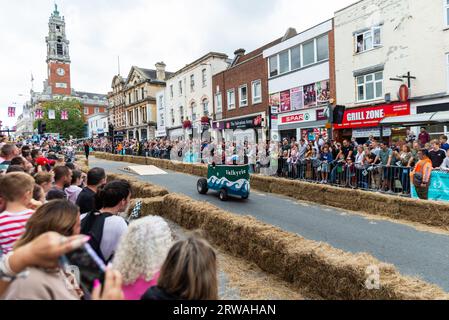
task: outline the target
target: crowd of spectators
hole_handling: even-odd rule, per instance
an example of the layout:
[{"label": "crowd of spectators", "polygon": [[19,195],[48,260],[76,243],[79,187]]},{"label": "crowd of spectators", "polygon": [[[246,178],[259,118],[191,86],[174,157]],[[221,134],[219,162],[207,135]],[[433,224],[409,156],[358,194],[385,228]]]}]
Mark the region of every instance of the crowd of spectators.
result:
[{"label": "crowd of spectators", "polygon": [[[147,217],[133,221],[129,224],[125,218],[132,194],[130,184],[123,180],[107,181],[106,172],[101,168],[91,168],[87,174],[82,173],[74,162],[71,154],[76,145],[71,143],[53,142],[31,145],[1,142],[0,150],[0,298],[8,300],[122,300],[210,300],[218,298],[217,265],[214,249],[198,235],[192,234],[185,239],[175,242],[172,232],[166,221],[158,217]],[[87,244],[107,268],[104,277],[92,281],[92,290],[86,289],[68,266],[64,257]]]},{"label": "crowd of spectators", "polygon": [[[447,136],[441,136],[439,140],[432,140],[424,127],[417,139],[412,132],[407,131],[407,139],[390,144],[384,141],[377,140],[372,136],[364,143],[360,144],[354,139],[345,139],[342,143],[335,141],[326,141],[320,136],[314,141],[307,141],[303,138],[297,142],[295,138],[283,140],[279,148],[279,157],[277,175],[283,177],[335,185],[409,195],[413,183],[417,188],[418,194],[422,199],[427,197],[426,192],[420,192],[421,186],[414,183],[413,178],[416,172],[423,176],[422,187],[428,191],[431,170],[438,170],[449,172],[449,145]],[[424,172],[422,166],[417,165],[424,160],[431,164],[431,169]]]}]

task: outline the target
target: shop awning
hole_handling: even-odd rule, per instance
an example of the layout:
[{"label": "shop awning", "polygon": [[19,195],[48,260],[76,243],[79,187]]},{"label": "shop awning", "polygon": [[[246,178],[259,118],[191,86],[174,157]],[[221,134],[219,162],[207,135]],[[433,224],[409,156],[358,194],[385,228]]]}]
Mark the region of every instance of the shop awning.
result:
[{"label": "shop awning", "polygon": [[387,117],[380,121],[380,126],[399,125],[409,126],[414,125],[422,125],[449,122],[449,114],[448,110],[443,112],[427,113],[405,116]]}]

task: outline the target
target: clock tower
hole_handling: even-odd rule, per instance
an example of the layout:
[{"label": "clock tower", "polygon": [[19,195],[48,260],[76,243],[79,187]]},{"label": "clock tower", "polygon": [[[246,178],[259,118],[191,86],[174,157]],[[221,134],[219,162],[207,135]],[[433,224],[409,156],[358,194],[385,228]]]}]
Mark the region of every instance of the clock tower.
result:
[{"label": "clock tower", "polygon": [[61,17],[56,4],[55,3],[55,8],[49,20],[49,34],[46,38],[47,50],[48,80],[48,85],[51,89],[51,93],[54,95],[71,96],[70,67],[69,42],[66,37],[65,22],[64,17]]}]

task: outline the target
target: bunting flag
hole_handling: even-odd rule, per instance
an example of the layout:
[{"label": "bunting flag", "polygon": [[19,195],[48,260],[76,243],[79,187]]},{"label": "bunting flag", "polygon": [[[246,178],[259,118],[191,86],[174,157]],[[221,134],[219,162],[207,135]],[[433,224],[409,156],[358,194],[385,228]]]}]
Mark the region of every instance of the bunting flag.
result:
[{"label": "bunting flag", "polygon": [[68,120],[68,111],[66,110],[62,110],[61,113],[61,120]]},{"label": "bunting flag", "polygon": [[15,113],[16,109],[15,107],[8,107],[8,117],[14,118],[15,117]]},{"label": "bunting flag", "polygon": [[35,114],[35,119],[43,119],[44,113],[42,109],[36,109]]},{"label": "bunting flag", "polygon": [[55,110],[48,110],[48,119],[52,120],[56,119],[56,115]]}]

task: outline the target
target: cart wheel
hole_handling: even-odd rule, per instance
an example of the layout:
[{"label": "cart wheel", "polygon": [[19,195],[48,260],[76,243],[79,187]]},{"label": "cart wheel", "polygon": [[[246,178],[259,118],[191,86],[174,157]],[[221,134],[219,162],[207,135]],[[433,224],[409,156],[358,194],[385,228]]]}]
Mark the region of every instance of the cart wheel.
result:
[{"label": "cart wheel", "polygon": [[221,189],[219,193],[219,199],[222,201],[227,201],[228,199],[228,194],[226,189]]},{"label": "cart wheel", "polygon": [[199,193],[204,195],[205,194],[208,192],[207,180],[205,179],[199,179],[197,183],[197,189]]},{"label": "cart wheel", "polygon": [[242,197],[243,200],[247,200],[249,198],[249,194],[247,194],[243,196]]}]

